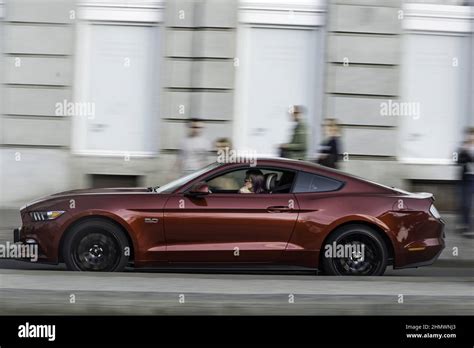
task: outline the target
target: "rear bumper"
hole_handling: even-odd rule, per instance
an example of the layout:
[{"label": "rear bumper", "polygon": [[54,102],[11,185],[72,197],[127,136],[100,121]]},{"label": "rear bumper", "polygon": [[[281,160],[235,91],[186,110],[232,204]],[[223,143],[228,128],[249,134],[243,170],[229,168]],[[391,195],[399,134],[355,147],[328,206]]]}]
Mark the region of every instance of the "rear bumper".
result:
[{"label": "rear bumper", "polygon": [[[397,269],[410,268],[414,268],[432,265],[439,257],[444,249],[444,240],[443,243],[442,247],[438,247],[428,252],[432,253],[435,252],[434,256],[428,259],[422,261],[414,262],[402,266],[396,267],[393,268]],[[420,257],[419,255],[416,257]],[[435,251],[438,250],[437,252]]]},{"label": "rear bumper", "polygon": [[445,224],[442,219],[434,221],[432,218],[417,229],[415,234],[417,237],[410,240],[400,246],[398,259],[395,263],[394,268],[398,269],[405,268],[412,268],[431,265],[438,259],[445,247],[445,230],[444,232]]}]

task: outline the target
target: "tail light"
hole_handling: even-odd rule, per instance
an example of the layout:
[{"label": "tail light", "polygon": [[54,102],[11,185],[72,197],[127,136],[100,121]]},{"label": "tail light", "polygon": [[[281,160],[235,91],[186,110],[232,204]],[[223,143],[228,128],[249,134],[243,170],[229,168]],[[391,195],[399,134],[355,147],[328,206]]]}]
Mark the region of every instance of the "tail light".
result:
[{"label": "tail light", "polygon": [[441,216],[434,204],[431,205],[429,210],[432,216],[437,219],[441,219]]}]

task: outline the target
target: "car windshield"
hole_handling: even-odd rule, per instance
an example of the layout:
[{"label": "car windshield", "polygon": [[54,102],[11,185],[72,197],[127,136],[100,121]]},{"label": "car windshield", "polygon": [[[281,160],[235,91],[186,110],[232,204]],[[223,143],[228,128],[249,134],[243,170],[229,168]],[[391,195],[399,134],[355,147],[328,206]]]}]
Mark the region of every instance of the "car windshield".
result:
[{"label": "car windshield", "polygon": [[208,165],[198,170],[183,177],[181,177],[162,186],[154,188],[154,191],[158,193],[170,193],[186,183],[211,170],[221,165],[221,163],[215,162]]}]

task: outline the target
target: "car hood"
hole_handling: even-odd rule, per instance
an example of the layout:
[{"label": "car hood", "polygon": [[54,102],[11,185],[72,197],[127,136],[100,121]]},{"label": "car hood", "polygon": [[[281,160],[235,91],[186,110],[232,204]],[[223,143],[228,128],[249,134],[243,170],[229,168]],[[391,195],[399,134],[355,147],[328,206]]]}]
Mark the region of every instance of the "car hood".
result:
[{"label": "car hood", "polygon": [[79,196],[83,195],[98,194],[103,194],[126,193],[130,193],[137,192],[135,193],[149,192],[149,189],[145,187],[140,187],[134,188],[127,187],[123,188],[105,188],[83,189],[77,189],[73,190],[65,191],[42,197],[36,200],[30,202],[21,208],[21,210],[28,208],[36,204],[44,202],[51,200],[56,200],[61,198]]},{"label": "car hood", "polygon": [[79,189],[66,191],[58,193],[51,195],[51,197],[62,196],[89,194],[99,194],[114,193],[147,192],[150,190],[145,187],[137,187],[133,188],[127,187],[122,188],[103,188],[83,189]]}]

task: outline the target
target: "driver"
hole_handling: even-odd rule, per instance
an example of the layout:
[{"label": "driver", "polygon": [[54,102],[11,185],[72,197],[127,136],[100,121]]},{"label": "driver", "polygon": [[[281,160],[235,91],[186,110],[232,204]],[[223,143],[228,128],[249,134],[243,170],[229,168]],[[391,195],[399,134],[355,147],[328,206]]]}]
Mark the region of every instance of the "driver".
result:
[{"label": "driver", "polygon": [[244,181],[244,185],[240,188],[239,193],[265,193],[264,182],[264,177],[263,173],[259,170],[258,170],[252,169],[254,170],[248,170],[246,173],[246,177]]}]

